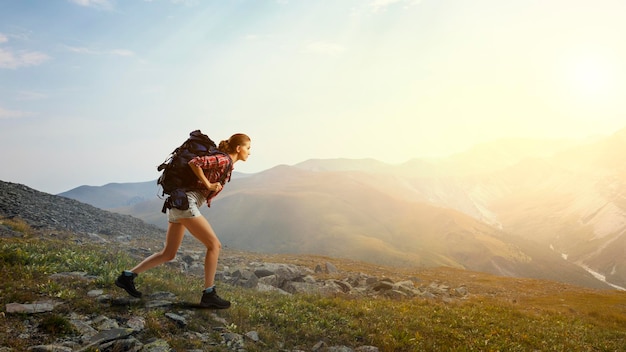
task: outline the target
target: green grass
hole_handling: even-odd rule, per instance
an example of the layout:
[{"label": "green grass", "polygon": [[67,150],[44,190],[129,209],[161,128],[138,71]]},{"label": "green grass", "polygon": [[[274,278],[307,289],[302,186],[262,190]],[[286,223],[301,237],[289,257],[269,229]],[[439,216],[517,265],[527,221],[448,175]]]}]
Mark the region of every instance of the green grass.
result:
[{"label": "green grass", "polygon": [[28,237],[34,232],[25,220],[17,218],[8,219],[10,218],[0,218],[0,224],[8,227],[14,231],[21,233],[23,236]]},{"label": "green grass", "polygon": [[[314,294],[286,296],[275,293],[264,293],[219,283],[220,295],[234,302],[232,308],[216,313],[228,322],[227,327],[230,331],[242,334],[253,330],[259,333],[262,343],[256,345],[250,342],[245,346],[248,351],[295,349],[309,350],[317,341],[324,340],[331,345],[372,345],[386,351],[626,351],[626,292],[569,289],[565,292],[537,291],[541,285],[535,280],[514,280],[516,292],[528,294],[513,301],[507,298],[476,294],[471,299],[449,303],[422,299],[396,300],[373,298],[326,297]],[[5,345],[20,351],[34,344],[49,343],[60,337],[74,334],[66,315],[70,312],[86,315],[104,314],[110,317],[140,315],[146,320],[146,328],[142,333],[142,339],[157,338],[165,339],[176,350],[196,348],[219,351],[219,347],[204,345],[201,340],[183,336],[180,328],[164,317],[164,311],[156,309],[150,310],[137,306],[113,308],[98,304],[86,294],[90,289],[101,288],[108,294],[123,296],[112,282],[121,270],[130,267],[137,262],[124,252],[95,245],[78,245],[71,241],[45,240],[33,238],[10,238],[0,241],[0,271],[2,275],[0,301],[2,305],[13,302],[25,303],[43,299],[56,299],[66,303],[52,313],[39,314],[28,317],[45,334],[26,341],[16,338],[25,329],[22,315],[6,315],[0,319],[0,341]],[[202,280],[165,265],[140,276],[138,283],[144,291],[169,291],[175,293],[180,300],[198,300]],[[221,324],[214,321],[211,311],[195,311],[186,330],[215,334],[210,327]],[[81,271],[97,277],[96,281],[66,280],[50,280],[50,273]],[[512,285],[513,279],[490,277],[483,285],[497,288]]]},{"label": "green grass", "polygon": [[315,296],[291,298],[257,294],[253,297],[241,297],[248,300],[245,305],[239,305],[231,310],[231,320],[243,330],[262,327],[259,331],[265,340],[278,341],[289,335],[286,345],[304,347],[323,338],[327,338],[334,343],[352,346],[363,344],[374,345],[385,351],[411,351],[418,350],[441,351],[482,351],[486,350],[517,351],[541,350],[566,351],[617,351],[626,348],[623,344],[626,333],[626,326],[599,324],[597,320],[548,312],[537,314],[526,313],[509,304],[493,301],[473,301],[450,305],[421,300],[391,301],[383,299],[360,299],[328,298]]}]

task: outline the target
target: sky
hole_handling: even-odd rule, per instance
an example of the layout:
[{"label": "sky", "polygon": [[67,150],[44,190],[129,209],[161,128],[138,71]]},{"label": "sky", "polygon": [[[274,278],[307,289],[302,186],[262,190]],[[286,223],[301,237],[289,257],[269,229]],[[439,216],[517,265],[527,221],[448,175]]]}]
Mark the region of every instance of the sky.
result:
[{"label": "sky", "polygon": [[218,142],[242,131],[252,138],[251,158],[234,166],[237,172],[256,173],[282,164],[293,165],[312,158],[372,158],[395,165],[419,157],[442,157],[467,150],[474,145],[502,138],[581,138],[613,134],[626,125],[626,1],[534,0],[52,0],[0,0],[0,149],[0,180],[23,184],[53,195],[84,185],[151,181],[158,177],[157,166],[197,128]]}]

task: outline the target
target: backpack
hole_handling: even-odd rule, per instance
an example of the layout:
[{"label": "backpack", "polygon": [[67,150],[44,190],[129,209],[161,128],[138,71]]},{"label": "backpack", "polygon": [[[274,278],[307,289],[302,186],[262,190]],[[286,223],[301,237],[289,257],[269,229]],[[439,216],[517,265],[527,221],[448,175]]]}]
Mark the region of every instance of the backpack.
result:
[{"label": "backpack", "polygon": [[217,149],[216,143],[199,130],[191,131],[189,138],[184,143],[174,150],[162,164],[157,167],[157,171],[163,171],[156,183],[162,188],[162,195],[170,195],[165,201],[162,210],[163,214],[168,209],[173,207],[181,210],[185,210],[189,208],[187,197],[185,192],[195,187],[197,183],[198,179],[187,163],[196,156],[203,156],[224,153]]}]

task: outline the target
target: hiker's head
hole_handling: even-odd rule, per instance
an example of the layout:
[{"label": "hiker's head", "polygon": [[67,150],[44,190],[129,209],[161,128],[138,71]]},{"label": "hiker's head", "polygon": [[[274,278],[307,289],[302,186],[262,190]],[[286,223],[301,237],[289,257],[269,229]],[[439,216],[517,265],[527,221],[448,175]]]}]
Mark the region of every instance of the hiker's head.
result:
[{"label": "hiker's head", "polygon": [[238,160],[242,160],[245,161],[248,157],[250,153],[250,144],[251,140],[250,137],[242,133],[238,133],[233,135],[227,140],[222,140],[219,144],[218,149],[229,154],[236,154]]}]

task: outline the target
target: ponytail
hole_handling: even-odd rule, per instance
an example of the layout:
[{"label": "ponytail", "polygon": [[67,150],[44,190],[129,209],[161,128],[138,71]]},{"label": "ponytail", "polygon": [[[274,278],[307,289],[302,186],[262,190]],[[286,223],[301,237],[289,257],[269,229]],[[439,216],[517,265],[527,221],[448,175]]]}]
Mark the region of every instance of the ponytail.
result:
[{"label": "ponytail", "polygon": [[238,133],[231,136],[228,140],[221,140],[218,146],[218,150],[230,154],[236,153],[237,146],[243,145],[243,144],[252,140],[246,134]]}]

